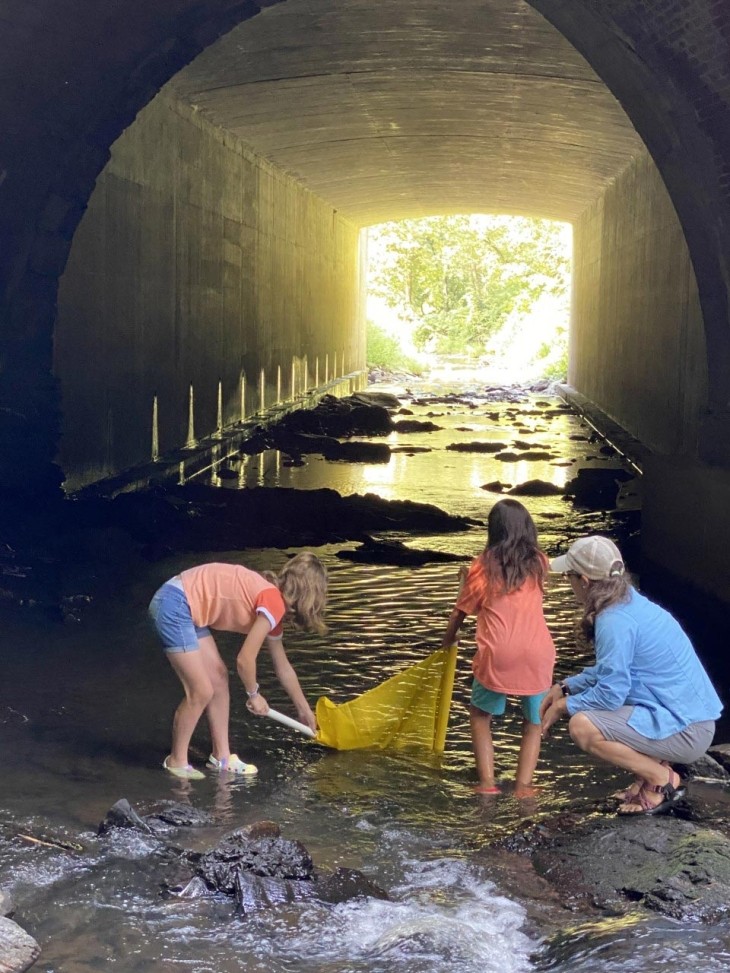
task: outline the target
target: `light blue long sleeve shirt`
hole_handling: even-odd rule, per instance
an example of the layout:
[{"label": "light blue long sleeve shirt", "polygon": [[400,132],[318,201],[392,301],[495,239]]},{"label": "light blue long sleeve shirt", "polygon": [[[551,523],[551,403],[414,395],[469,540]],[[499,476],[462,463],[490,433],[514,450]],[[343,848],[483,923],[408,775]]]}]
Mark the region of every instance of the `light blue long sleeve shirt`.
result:
[{"label": "light blue long sleeve shirt", "polygon": [[635,708],[627,723],[637,732],[648,739],[662,739],[683,730],[692,723],[717,719],[722,711],[722,704],[689,639],[675,619],[666,611],[632,588],[630,600],[604,610],[596,617],[595,634],[596,664],[565,680],[569,693],[566,704],[569,715],[588,710],[614,710],[621,706],[631,705]]}]

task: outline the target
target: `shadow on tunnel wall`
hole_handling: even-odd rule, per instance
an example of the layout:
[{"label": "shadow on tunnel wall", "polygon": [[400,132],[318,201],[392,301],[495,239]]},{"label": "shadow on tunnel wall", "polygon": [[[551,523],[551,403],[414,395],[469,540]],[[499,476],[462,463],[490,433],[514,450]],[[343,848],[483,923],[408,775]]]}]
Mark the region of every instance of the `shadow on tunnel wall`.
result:
[{"label": "shadow on tunnel wall", "polygon": [[687,582],[660,565],[644,559],[642,567],[642,591],[655,601],[668,609],[680,623],[696,647],[700,647],[701,658],[722,700],[724,709],[718,724],[716,740],[726,740],[730,734],[730,663],[727,650],[728,606],[726,602]]}]

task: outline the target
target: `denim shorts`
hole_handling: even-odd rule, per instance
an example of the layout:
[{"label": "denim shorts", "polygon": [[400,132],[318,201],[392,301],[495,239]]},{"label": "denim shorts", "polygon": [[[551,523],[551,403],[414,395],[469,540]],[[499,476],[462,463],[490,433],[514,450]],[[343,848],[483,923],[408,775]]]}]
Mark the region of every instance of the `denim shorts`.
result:
[{"label": "denim shorts", "polygon": [[151,600],[148,611],[155,630],[161,639],[166,653],[192,652],[199,648],[199,638],[211,635],[208,627],[198,628],[193,622],[190,608],[179,578],[174,578],[161,586]]},{"label": "denim shorts", "polygon": [[[504,714],[506,706],[507,695],[490,690],[483,686],[478,680],[474,679],[472,684],[471,705],[480,710],[495,716],[500,716]],[[521,702],[524,719],[529,723],[539,725],[541,721],[539,715],[540,706],[548,691],[532,695],[518,696]]]}]

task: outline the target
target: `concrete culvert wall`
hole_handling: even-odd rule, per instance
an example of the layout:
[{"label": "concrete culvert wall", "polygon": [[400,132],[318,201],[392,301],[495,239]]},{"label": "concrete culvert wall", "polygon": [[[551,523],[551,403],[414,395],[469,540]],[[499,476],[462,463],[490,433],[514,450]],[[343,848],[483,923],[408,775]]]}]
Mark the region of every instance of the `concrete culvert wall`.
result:
[{"label": "concrete culvert wall", "polygon": [[196,439],[215,433],[220,419],[225,427],[265,406],[300,395],[315,384],[364,368],[364,341],[359,302],[361,267],[358,230],[319,199],[172,98],[157,98],[113,147],[111,161],[100,178],[76,237],[60,288],[54,360],[63,400],[63,435],[59,459],[70,490],[151,459],[154,412],[157,418],[160,453],[186,445],[192,426]]}]

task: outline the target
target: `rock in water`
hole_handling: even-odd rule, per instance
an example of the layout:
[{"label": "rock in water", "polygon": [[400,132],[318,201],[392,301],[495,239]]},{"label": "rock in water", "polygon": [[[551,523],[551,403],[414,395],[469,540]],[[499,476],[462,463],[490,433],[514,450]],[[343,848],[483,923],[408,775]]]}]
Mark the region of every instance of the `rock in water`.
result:
[{"label": "rock in water", "polygon": [[[362,896],[388,899],[388,894],[356,870],[344,869],[321,873],[317,871],[306,847],[297,841],[282,838],[277,823],[262,821],[244,826],[224,836],[213,849],[202,854],[167,845],[166,852],[173,857],[177,870],[174,882],[163,881],[163,895],[196,898],[222,893],[234,897],[238,911],[245,915],[278,905],[307,900],[336,903]],[[102,835],[116,827],[136,829],[145,833],[158,834],[160,826],[169,829],[171,824],[194,825],[206,822],[207,815],[187,806],[165,801],[161,812],[140,816],[126,800],[120,800],[108,812],[98,830]]]},{"label": "rock in water", "polygon": [[340,867],[330,874],[319,876],[316,885],[316,897],[320,900],[335,904],[359,897],[369,897],[387,900],[389,897],[383,889],[373,883],[357,870]]},{"label": "rock in water", "polygon": [[310,899],[320,898],[315,883],[308,881],[282,880],[256,875],[239,867],[235,873],[235,884],[234,893],[237,910],[242,914],[246,915],[279,905]]},{"label": "rock in water", "polygon": [[307,850],[300,842],[279,838],[250,839],[244,832],[235,831],[220,841],[213,850],[203,855],[199,861],[197,872],[213,889],[230,894],[235,894],[237,872],[242,869],[259,876],[280,879],[309,880],[315,868]]},{"label": "rock in water", "polygon": [[597,814],[586,807],[583,811],[569,810],[537,825],[527,821],[522,831],[495,842],[493,847],[530,855],[535,872],[565,893],[570,908],[607,908],[613,913],[635,909],[638,905],[674,919],[710,922],[726,921],[730,910],[730,839],[716,830],[674,816],[656,817],[638,815],[634,818]]},{"label": "rock in water", "polygon": [[577,475],[566,484],[565,495],[572,497],[576,507],[590,510],[611,509],[615,508],[621,483],[633,479],[633,475],[624,469],[600,469],[584,467],[578,470]]},{"label": "rock in water", "polygon": [[29,935],[15,922],[5,917],[0,917],[0,973],[23,973],[33,965],[41,954],[40,945]]},{"label": "rock in water", "polygon": [[126,799],[119,799],[109,810],[99,826],[98,833],[102,835],[106,834],[114,828],[122,828],[138,830],[148,834],[152,834],[152,828],[139,816]]},{"label": "rock in water", "polygon": [[139,815],[126,799],[121,799],[112,806],[99,826],[98,832],[101,836],[114,828],[127,828],[158,836],[178,827],[200,827],[212,824],[214,819],[209,813],[185,804],[169,801],[162,801],[151,814]]},{"label": "rock in water", "polygon": [[517,496],[539,496],[562,495],[565,489],[549,482],[538,479],[532,479],[517,485],[508,491],[510,495]]}]

